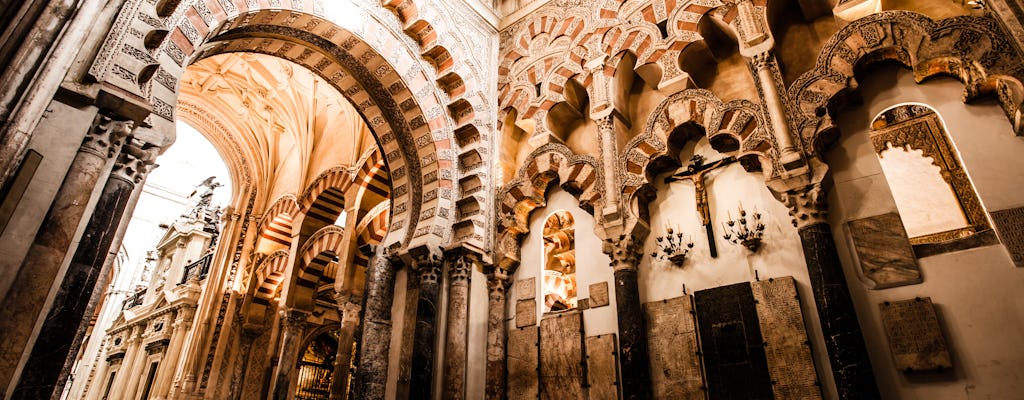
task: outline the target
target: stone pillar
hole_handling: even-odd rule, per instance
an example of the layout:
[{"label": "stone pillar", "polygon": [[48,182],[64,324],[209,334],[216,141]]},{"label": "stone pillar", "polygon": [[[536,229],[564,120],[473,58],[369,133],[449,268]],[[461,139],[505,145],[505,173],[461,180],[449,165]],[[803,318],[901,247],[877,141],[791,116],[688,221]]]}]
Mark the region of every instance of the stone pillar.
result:
[{"label": "stone pillar", "polygon": [[165,354],[160,363],[159,370],[151,394],[155,399],[160,400],[166,399],[169,393],[171,385],[175,376],[180,354],[186,337],[191,327],[195,311],[194,306],[189,305],[185,305],[177,311],[176,317],[172,325],[173,330],[169,344]]},{"label": "stone pillar", "polygon": [[342,321],[340,329],[338,333],[339,339],[334,371],[331,388],[331,399],[343,400],[347,397],[349,386],[349,374],[352,363],[352,354],[356,331],[359,325],[360,315],[360,305],[352,301],[349,294],[337,294],[336,298]]},{"label": "stone pillar", "polygon": [[444,382],[442,398],[452,400],[460,400],[465,399],[465,386],[467,363],[467,340],[470,278],[474,264],[469,255],[461,254],[448,266],[449,285],[446,346],[444,365]]},{"label": "stone pillar", "polygon": [[628,133],[628,126],[616,110],[611,108],[608,115],[596,120],[600,134],[598,137],[602,152],[603,175],[605,191],[608,195],[604,202],[604,207],[602,211],[605,220],[615,220],[619,218],[618,195],[619,191],[617,180],[616,164],[619,160],[617,146],[617,140],[620,136],[619,132]]},{"label": "stone pillar", "polygon": [[367,272],[366,277],[363,323],[361,324],[362,332],[359,348],[358,365],[355,373],[354,386],[350,398],[364,400],[382,400],[385,396],[392,323],[391,307],[393,302],[395,281],[395,266],[386,251],[381,251],[374,258]]},{"label": "stone pillar", "polygon": [[282,334],[275,381],[273,391],[275,400],[289,400],[291,375],[297,363],[300,350],[300,344],[303,328],[308,316],[307,312],[295,309],[282,310]]},{"label": "stone pillar", "polygon": [[489,290],[488,317],[487,326],[487,350],[485,395],[487,400],[501,400],[506,398],[507,392],[506,336],[507,332],[506,315],[506,293],[509,282],[507,270],[499,266],[495,266],[488,275],[487,285]]},{"label": "stone pillar", "polygon": [[[138,325],[138,331],[139,341],[135,352],[136,356],[130,364],[124,364],[120,372],[127,372],[125,381],[122,390],[124,399],[134,399],[140,389],[140,384],[143,377],[144,371],[149,353],[147,349],[142,345],[144,339],[142,336],[146,329],[146,325]],[[123,369],[127,366],[127,370]]]},{"label": "stone pillar", "polygon": [[[105,169],[108,159],[114,156],[122,141],[131,131],[131,122],[115,121],[99,114],[94,120],[82,143],[26,256],[10,289],[0,305],[0,390],[5,390],[19,378],[14,375],[24,352],[31,348],[30,340],[37,321],[52,287],[57,279],[65,257],[75,238],[76,232],[97,182]],[[78,323],[80,318],[65,323]]]},{"label": "stone pillar", "polygon": [[109,391],[108,399],[120,399],[125,398],[126,389],[131,385],[130,377],[133,365],[143,350],[141,347],[141,334],[145,327],[133,326],[129,328],[129,333],[126,338],[125,355],[114,381],[111,383],[111,387]]},{"label": "stone pillar", "polygon": [[637,267],[642,249],[642,240],[636,239],[630,235],[621,235],[617,240],[607,239],[603,249],[609,255],[614,272],[619,345],[619,356],[621,368],[621,387],[624,400],[651,398],[650,388],[649,359],[647,347],[647,336],[642,316],[637,277]]},{"label": "stone pillar", "polygon": [[826,200],[827,192],[818,184],[809,187],[783,193],[780,198],[790,210],[794,225],[798,228],[819,320],[839,398],[843,400],[860,400],[881,399],[853,303],[836,249],[830,225],[826,220],[827,210]]},{"label": "stone pillar", "polygon": [[239,348],[238,353],[235,355],[236,361],[233,366],[230,383],[228,398],[234,400],[238,400],[242,398],[242,386],[246,379],[246,372],[248,367],[253,344],[255,340],[262,332],[259,326],[248,326],[244,321],[244,315],[236,319],[236,324],[240,327]]},{"label": "stone pillar", "polygon": [[414,258],[413,265],[419,284],[419,295],[417,303],[417,309],[415,331],[413,343],[412,372],[410,384],[410,399],[432,399],[432,385],[434,381],[433,366],[434,362],[437,326],[438,306],[440,299],[440,279],[441,267],[440,258],[435,255],[426,254]]},{"label": "stone pillar", "polygon": [[51,306],[11,399],[35,399],[59,396],[63,389],[63,384],[57,382],[69,357],[74,357],[80,345],[74,341],[99,276],[109,273],[102,268],[136,184],[141,181],[156,158],[158,148],[147,148],[145,143],[132,139],[125,144],[105,185]]}]

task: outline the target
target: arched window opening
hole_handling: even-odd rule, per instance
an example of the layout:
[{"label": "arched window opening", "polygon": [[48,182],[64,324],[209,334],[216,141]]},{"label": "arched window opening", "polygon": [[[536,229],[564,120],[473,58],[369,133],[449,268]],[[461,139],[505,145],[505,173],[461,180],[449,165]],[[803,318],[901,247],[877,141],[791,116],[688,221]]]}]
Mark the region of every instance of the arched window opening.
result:
[{"label": "arched window opening", "polygon": [[989,228],[983,209],[940,117],[934,109],[922,104],[900,104],[887,109],[874,118],[871,125],[870,137],[908,236],[912,244],[936,243],[965,238]]},{"label": "arched window opening", "polygon": [[298,375],[295,399],[300,400],[325,400],[329,398],[335,358],[337,353],[338,339],[334,332],[325,332],[315,337],[308,345],[303,352],[302,358],[298,361]]},{"label": "arched window opening", "polygon": [[570,212],[563,210],[556,212],[549,216],[545,222],[543,231],[544,247],[544,262],[542,274],[543,286],[542,292],[544,304],[543,312],[561,311],[576,308],[577,300],[574,224],[574,220]]}]

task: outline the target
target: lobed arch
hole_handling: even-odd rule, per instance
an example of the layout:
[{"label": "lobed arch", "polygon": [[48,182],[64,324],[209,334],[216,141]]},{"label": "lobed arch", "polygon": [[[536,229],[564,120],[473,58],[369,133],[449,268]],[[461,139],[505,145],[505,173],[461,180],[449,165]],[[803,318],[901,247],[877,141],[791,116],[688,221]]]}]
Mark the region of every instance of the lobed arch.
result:
[{"label": "lobed arch", "polygon": [[858,87],[857,73],[866,67],[883,62],[894,62],[913,69],[916,81],[920,83],[936,75],[949,75],[965,84],[963,100],[968,102],[994,94],[1017,135],[1024,135],[1024,120],[1021,109],[1024,102],[1024,86],[1020,83],[1024,73],[1021,58],[994,19],[990,17],[957,17],[936,21],[919,13],[904,11],[884,11],[857,20],[841,29],[826,42],[813,69],[803,75],[787,89],[799,112],[794,121],[808,154],[819,155],[837,141],[839,132],[833,118],[847,103]]},{"label": "lobed arch", "polygon": [[[267,5],[227,3],[182,2],[170,16],[160,17],[148,2],[132,2],[122,10],[115,23],[115,33],[106,43],[89,72],[98,80],[127,96],[152,105],[153,114],[146,119],[148,123],[159,124],[173,120],[178,78],[188,63],[206,57],[227,52],[252,52],[273,55],[304,66],[334,85],[353,105],[367,123],[386,157],[389,171],[397,172],[393,184],[394,188],[405,187],[402,195],[395,199],[401,210],[392,220],[388,244],[414,247],[427,243],[441,244],[451,236],[451,213],[437,210],[454,208],[454,177],[435,173],[454,166],[453,133],[458,124],[475,123],[472,112],[467,113],[468,100],[451,106],[443,89],[464,78],[446,75],[448,86],[440,87],[420,65],[424,60],[411,53],[392,51],[403,43],[399,38],[384,41],[384,48],[376,49],[364,37],[388,37],[393,34],[376,19],[328,20],[321,2],[292,2],[285,0],[283,4]],[[125,33],[129,27],[145,33],[166,25],[175,26],[157,49],[146,50],[141,40]],[[436,197],[424,201],[423,193],[437,193]]]},{"label": "lobed arch", "polygon": [[531,212],[545,205],[547,193],[551,186],[556,183],[579,200],[581,208],[592,214],[594,209],[599,208],[603,196],[602,173],[597,161],[593,157],[574,154],[564,145],[551,143],[540,147],[533,152],[519,170],[516,177],[500,190],[496,197],[499,201],[498,210],[500,216],[497,234],[499,239],[497,251],[500,265],[507,270],[513,270],[520,258],[519,243],[529,231],[529,220]]},{"label": "lobed arch", "polygon": [[746,171],[761,172],[767,180],[778,176],[781,169],[774,137],[765,128],[767,122],[758,105],[746,100],[735,100],[724,103],[708,90],[700,89],[689,89],[670,96],[654,108],[647,121],[642,134],[631,140],[624,148],[620,168],[624,172],[621,193],[627,204],[637,204],[639,208],[626,207],[644,219],[647,214],[642,200],[654,192],[651,180],[657,175],[683,164],[683,160],[678,160],[678,154],[685,142],[701,135],[707,137],[710,145],[720,153],[738,151],[737,158]]}]

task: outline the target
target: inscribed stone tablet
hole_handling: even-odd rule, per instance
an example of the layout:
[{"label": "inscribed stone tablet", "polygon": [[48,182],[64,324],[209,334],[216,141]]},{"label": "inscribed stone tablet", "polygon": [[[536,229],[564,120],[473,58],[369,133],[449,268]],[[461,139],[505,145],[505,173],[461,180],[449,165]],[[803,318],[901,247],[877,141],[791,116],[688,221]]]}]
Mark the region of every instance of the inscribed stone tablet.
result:
[{"label": "inscribed stone tablet", "polygon": [[515,292],[516,300],[523,300],[534,299],[536,296],[536,278],[531,277],[531,278],[524,279],[516,281],[515,286]]},{"label": "inscribed stone tablet", "polygon": [[1004,245],[1008,251],[1014,263],[1018,267],[1024,267],[1024,207],[991,212],[991,216],[997,229],[1000,240]]},{"label": "inscribed stone tablet", "polygon": [[605,281],[589,285],[589,299],[590,297],[589,305],[591,308],[595,308],[609,305],[608,283]]},{"label": "inscribed stone tablet", "polygon": [[540,325],[540,355],[541,399],[581,399],[583,394],[583,356],[582,313],[578,311],[572,311],[554,315],[550,315],[542,319]]},{"label": "inscribed stone tablet", "polygon": [[765,400],[774,398],[759,323],[750,283],[740,283],[732,285],[698,291],[694,294],[694,298],[709,395],[710,400],[725,399]]},{"label": "inscribed stone tablet", "polygon": [[519,328],[534,325],[536,324],[537,312],[536,301],[532,299],[527,300],[521,300],[516,302],[516,313],[515,317],[516,327]]},{"label": "inscribed stone tablet", "polygon": [[589,396],[589,400],[617,400],[618,396],[617,358],[615,334],[608,334],[604,335],[586,337],[587,378]]},{"label": "inscribed stone tablet", "polygon": [[890,347],[897,369],[905,372],[918,371],[925,371],[952,368],[950,355],[937,318],[934,307],[929,297],[913,299],[879,304],[883,325],[889,339]]},{"label": "inscribed stone tablet", "polygon": [[868,279],[875,283],[873,290],[920,283],[922,280],[916,257],[898,213],[890,213],[851,221],[847,224],[863,274]]},{"label": "inscribed stone tablet", "polygon": [[704,384],[701,374],[700,361],[698,355],[697,335],[691,295],[661,301],[645,303],[643,307],[648,335],[648,341],[653,398],[667,400],[703,400],[705,396],[702,388]]},{"label": "inscribed stone tablet", "polygon": [[538,364],[538,327],[533,326],[509,331],[507,347],[507,361],[508,375],[507,382],[509,400],[534,400],[538,399],[539,383],[537,372]]},{"label": "inscribed stone tablet", "polygon": [[751,283],[762,335],[764,339],[769,374],[774,383],[773,388],[775,399],[821,399],[821,391],[816,384],[817,376],[809,345],[794,279],[790,276]]}]

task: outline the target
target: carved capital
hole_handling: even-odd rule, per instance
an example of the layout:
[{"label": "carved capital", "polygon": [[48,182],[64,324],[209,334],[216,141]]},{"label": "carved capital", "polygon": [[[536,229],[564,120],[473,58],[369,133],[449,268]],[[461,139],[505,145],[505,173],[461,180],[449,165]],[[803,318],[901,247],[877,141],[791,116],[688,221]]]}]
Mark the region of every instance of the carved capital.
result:
[{"label": "carved capital", "polygon": [[487,284],[490,297],[499,296],[504,297],[507,289],[510,283],[508,272],[506,269],[499,267],[494,267],[488,275]]},{"label": "carved capital", "polygon": [[115,156],[115,150],[121,143],[131,132],[133,125],[133,121],[122,121],[114,120],[103,115],[97,115],[82,142],[80,151],[84,151],[106,159]]},{"label": "carved capital", "polygon": [[455,261],[449,266],[449,277],[451,285],[461,284],[465,284],[468,282],[472,272],[473,262],[468,255],[463,254],[456,257]]},{"label": "carved capital", "polygon": [[773,54],[769,51],[765,51],[756,54],[748,59],[748,61],[752,69],[755,71],[767,69],[771,66],[775,59]]},{"label": "carved capital", "polygon": [[780,199],[789,209],[789,213],[792,218],[793,225],[799,229],[812,225],[820,223],[827,223],[827,191],[819,184],[815,184],[807,187],[801,190],[789,191],[781,194]]},{"label": "carved capital", "polygon": [[429,284],[438,284],[440,280],[441,266],[441,257],[439,254],[426,250],[413,255],[412,262],[412,268],[419,280],[420,285]]},{"label": "carved capital", "polygon": [[347,302],[342,305],[339,305],[339,309],[341,310],[342,314],[342,324],[351,323],[357,323],[360,319],[361,315],[361,308],[360,304],[353,302]]},{"label": "carved capital", "polygon": [[149,171],[154,163],[159,151],[159,147],[154,147],[144,142],[134,139],[129,139],[122,147],[120,153],[111,173],[111,177],[123,180],[130,183],[135,184],[140,183]]},{"label": "carved capital", "polygon": [[285,310],[281,310],[281,319],[285,327],[296,329],[301,328],[307,320],[309,313],[305,311],[296,309],[289,309]]},{"label": "carved capital", "polygon": [[635,269],[642,255],[642,241],[636,239],[629,235],[621,235],[616,239],[606,239],[602,249],[611,259],[610,264],[615,270],[624,269]]}]

